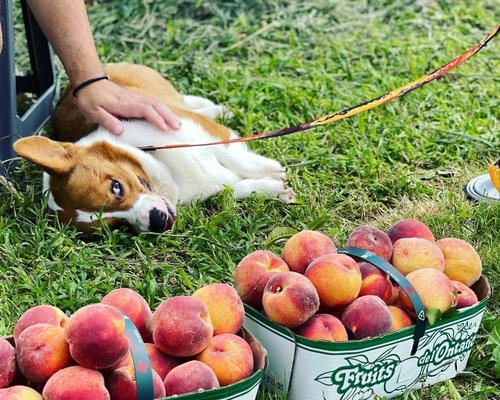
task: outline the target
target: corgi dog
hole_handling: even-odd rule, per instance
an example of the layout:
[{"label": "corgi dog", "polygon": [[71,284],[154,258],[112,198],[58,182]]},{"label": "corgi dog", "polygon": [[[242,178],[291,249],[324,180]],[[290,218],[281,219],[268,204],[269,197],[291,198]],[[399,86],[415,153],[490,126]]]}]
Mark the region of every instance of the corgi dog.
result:
[{"label": "corgi dog", "polygon": [[104,69],[112,81],[136,93],[154,97],[170,108],[181,119],[181,128],[177,131],[160,131],[148,122],[141,120],[123,120],[124,132],[116,137],[104,129],[91,124],[79,112],[71,91],[67,90],[54,113],[54,130],[57,141],[36,135],[20,139],[14,145],[15,152],[44,170],[43,187],[48,194],[48,204],[62,222],[71,222],[80,232],[91,233],[103,221],[112,228],[126,224],[138,231],[163,232],[171,228],[174,222],[177,206],[205,199],[223,190],[225,185],[232,187],[235,198],[246,198],[254,193],[263,194],[289,202],[294,202],[294,192],[287,186],[285,170],[277,161],[258,155],[242,143],[201,147],[173,149],[144,152],[138,148],[146,146],[158,146],[176,143],[197,143],[238,137],[234,131],[213,120],[227,112],[226,108],[201,97],[180,94],[171,83],[154,70],[141,65],[127,64],[110,64]]}]

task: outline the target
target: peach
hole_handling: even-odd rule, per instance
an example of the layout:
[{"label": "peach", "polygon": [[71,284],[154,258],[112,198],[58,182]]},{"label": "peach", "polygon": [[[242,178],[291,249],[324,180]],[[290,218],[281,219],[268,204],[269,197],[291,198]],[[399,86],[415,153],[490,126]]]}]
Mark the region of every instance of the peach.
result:
[{"label": "peach", "polygon": [[391,291],[390,295],[388,294],[385,301],[387,305],[396,305],[399,301],[399,291],[398,286],[394,285],[393,286],[391,281]]},{"label": "peach", "polygon": [[390,328],[390,333],[413,325],[413,322],[410,316],[404,311],[400,308],[395,306],[388,306],[389,311],[391,315],[392,321]]},{"label": "peach", "polygon": [[[106,387],[107,386],[111,400],[137,400],[137,387],[135,375],[135,371],[133,366],[126,366],[116,369],[108,378]],[[163,398],[165,395],[165,388],[160,377],[156,371],[152,370],[153,382],[153,394],[155,399]]]},{"label": "peach", "polygon": [[129,366],[134,366],[133,359],[131,354],[130,352],[116,364],[110,367],[100,369],[100,372],[106,377],[108,376],[117,369]]},{"label": "peach", "polygon": [[5,339],[0,337],[0,389],[7,387],[11,384],[15,376],[16,372],[16,361],[15,350],[13,346]]},{"label": "peach", "polygon": [[59,326],[64,327],[68,319],[68,318],[59,308],[48,305],[40,305],[31,308],[23,313],[15,325],[13,334],[16,342],[22,331],[32,325],[40,323],[46,323]]},{"label": "peach", "polygon": [[147,302],[140,294],[133,290],[128,288],[120,288],[112,291],[105,296],[101,301],[102,304],[106,304],[117,308],[127,315],[132,321],[141,335],[143,341],[147,341],[151,340],[152,334],[151,326],[152,316],[151,310]]},{"label": "peach", "polygon": [[433,242],[426,239],[418,238],[403,238],[394,243],[392,259],[392,265],[405,275],[413,271],[423,268],[433,268],[439,271],[443,271],[445,266],[445,259],[443,254],[439,247]]},{"label": "peach", "polygon": [[348,305],[342,317],[342,321],[346,328],[350,330],[354,336],[358,339],[383,335],[389,332],[392,322],[392,318],[388,308],[384,302],[378,296],[369,295],[358,298]]},{"label": "peach", "polygon": [[362,261],[358,263],[362,278],[362,282],[359,296],[371,295],[375,295],[381,298],[384,302],[388,303],[391,299],[393,294],[393,286],[389,277],[389,276],[368,262]]},{"label": "peach", "polygon": [[388,231],[388,235],[391,240],[393,244],[400,239],[405,238],[422,238],[434,242],[435,240],[433,235],[429,228],[422,222],[418,220],[414,219],[403,219],[394,224]]},{"label": "peach", "polygon": [[390,260],[392,253],[392,242],[388,235],[377,228],[369,225],[361,225],[354,230],[346,243],[346,247],[359,247],[375,254],[386,260]]},{"label": "peach", "polygon": [[14,386],[4,389],[0,389],[0,400],[44,400],[40,394],[32,388],[25,386]]},{"label": "peach", "polygon": [[16,346],[16,355],[18,368],[27,379],[36,383],[42,383],[46,381],[56,372],[71,365],[71,360],[68,343],[66,342],[63,328],[59,326],[48,324],[35,324],[24,330],[18,338]]},{"label": "peach", "polygon": [[319,307],[319,299],[317,291],[311,282],[305,277],[297,272],[280,272],[271,277],[264,290],[263,299],[263,305],[266,315],[272,320],[286,327],[296,327],[304,323],[318,311]]},{"label": "peach", "polygon": [[262,299],[264,288],[271,276],[278,272],[288,271],[289,267],[281,258],[268,251],[260,250],[251,253],[242,259],[238,265],[235,272],[235,281],[237,291],[243,302],[253,307],[258,308],[262,308]]},{"label": "peach", "polygon": [[221,283],[215,283],[203,287],[196,291],[192,296],[203,302],[208,309],[210,317],[214,330],[214,335],[225,333],[238,333],[243,324],[245,314],[243,304],[235,289],[229,285]]},{"label": "peach", "polygon": [[343,254],[328,254],[314,260],[307,269],[304,275],[310,280],[317,290],[322,304],[328,307],[340,307],[348,304],[357,298],[361,288],[362,278],[359,266],[351,257]]},{"label": "peach", "polygon": [[[434,309],[438,309],[443,313],[453,306],[455,302],[454,287],[450,280],[443,272],[430,268],[425,268],[411,272],[406,276],[408,280],[413,286],[420,297],[426,310]],[[400,287],[400,301],[405,310],[414,314],[413,307],[410,300]]]},{"label": "peach", "polygon": [[153,344],[149,343],[145,343],[146,350],[151,364],[151,368],[155,370],[163,381],[168,373],[174,368],[179,365],[179,361],[170,356],[167,355],[162,352]]},{"label": "peach", "polygon": [[348,336],[345,327],[339,319],[332,315],[326,314],[317,314],[305,323],[297,328],[296,333],[309,339],[314,340],[320,340],[336,342],[341,341],[348,341]]},{"label": "peach", "polygon": [[104,378],[100,372],[79,366],[72,366],[61,370],[54,374],[47,382],[43,390],[43,399],[48,400],[110,400],[110,396],[108,391],[105,386]]},{"label": "peach", "polygon": [[253,372],[254,364],[253,353],[248,343],[242,338],[233,334],[222,334],[213,337],[207,348],[197,355],[197,360],[202,362],[211,368],[214,372],[220,385],[226,386],[244,379],[250,376]]},{"label": "peach", "polygon": [[213,328],[208,310],[201,300],[190,296],[177,296],[166,300],[156,309],[153,315],[153,339],[155,344],[162,352],[175,357],[188,357],[199,353],[207,346],[213,335]]},{"label": "peach", "polygon": [[445,258],[445,262],[444,273],[452,280],[459,281],[470,287],[473,284],[480,278],[482,271],[482,263],[479,255],[469,243],[463,240],[454,238],[446,238],[438,241],[436,243],[443,253]]},{"label": "peach", "polygon": [[220,387],[219,383],[215,374],[211,368],[202,362],[194,360],[180,365],[170,371],[164,380],[164,384],[167,396],[177,395],[211,389]]},{"label": "peach", "polygon": [[292,236],[286,243],[282,251],[282,257],[291,271],[297,272],[303,274],[306,269],[313,260],[323,255],[331,253],[336,253],[336,246],[330,238],[320,232],[308,230],[304,230]]},{"label": "peach", "polygon": [[84,367],[96,369],[108,368],[115,365],[128,355],[129,347],[129,342],[125,332],[125,322],[123,316],[118,310],[111,306],[103,304],[91,304],[76,311],[70,318],[65,328],[65,335],[70,347],[70,353],[74,360]]},{"label": "peach", "polygon": [[472,289],[471,289],[466,285],[459,281],[451,281],[455,291],[456,295],[456,305],[457,309],[468,307],[478,303],[478,299],[477,296]]}]

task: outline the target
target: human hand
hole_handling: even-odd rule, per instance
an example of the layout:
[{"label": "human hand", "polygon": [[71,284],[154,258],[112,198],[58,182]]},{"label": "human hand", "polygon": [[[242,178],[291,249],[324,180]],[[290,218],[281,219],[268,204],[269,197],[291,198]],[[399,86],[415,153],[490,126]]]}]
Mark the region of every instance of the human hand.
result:
[{"label": "human hand", "polygon": [[120,135],[123,131],[123,123],[116,117],[135,118],[143,118],[153,124],[159,129],[164,131],[170,128],[177,131],[180,127],[180,120],[170,109],[160,102],[153,98],[136,94],[108,80],[101,80],[85,87],[78,91],[77,96],[77,103],[80,110],[89,120],[102,126],[114,135]]}]

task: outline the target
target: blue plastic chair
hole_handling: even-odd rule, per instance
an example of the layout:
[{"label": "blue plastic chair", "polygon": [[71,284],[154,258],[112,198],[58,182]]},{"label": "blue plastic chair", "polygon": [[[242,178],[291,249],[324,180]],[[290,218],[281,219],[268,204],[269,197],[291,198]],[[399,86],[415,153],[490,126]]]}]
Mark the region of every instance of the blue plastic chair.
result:
[{"label": "blue plastic chair", "polygon": [[[49,120],[53,110],[53,103],[56,91],[55,74],[51,48],[28,7],[25,0],[21,0],[22,9],[32,73],[26,76],[15,76],[14,40],[14,28],[12,0],[0,0],[0,151],[0,162],[16,157],[11,144],[18,138],[34,134]],[[19,93],[34,93],[38,97],[36,101],[22,116],[18,115],[16,98]]]}]

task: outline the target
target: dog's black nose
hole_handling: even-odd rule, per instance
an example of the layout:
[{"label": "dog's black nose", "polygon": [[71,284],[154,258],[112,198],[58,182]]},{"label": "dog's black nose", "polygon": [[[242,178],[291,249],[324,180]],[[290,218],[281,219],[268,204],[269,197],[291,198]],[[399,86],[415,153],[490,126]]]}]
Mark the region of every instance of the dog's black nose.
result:
[{"label": "dog's black nose", "polygon": [[149,227],[150,231],[159,233],[164,232],[172,227],[173,223],[173,218],[166,213],[156,208],[152,208],[149,213]]}]

